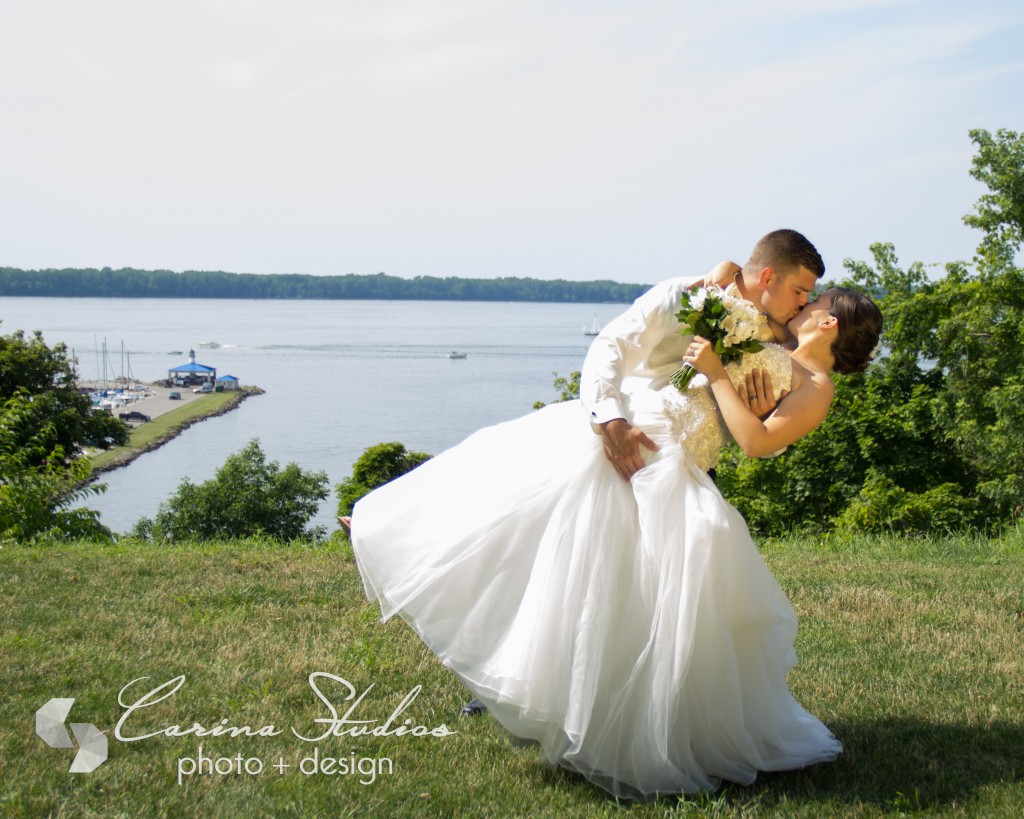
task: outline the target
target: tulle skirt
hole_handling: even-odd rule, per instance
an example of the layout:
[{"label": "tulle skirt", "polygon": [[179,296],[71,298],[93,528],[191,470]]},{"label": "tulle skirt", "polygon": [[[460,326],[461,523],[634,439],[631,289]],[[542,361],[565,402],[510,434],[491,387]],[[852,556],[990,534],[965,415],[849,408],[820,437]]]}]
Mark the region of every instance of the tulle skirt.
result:
[{"label": "tulle skirt", "polygon": [[[750,539],[744,520],[678,445],[666,440],[628,484],[614,471],[578,402],[566,402],[482,431],[359,501],[353,516],[353,545],[367,595],[379,602],[385,619],[399,613],[512,735],[539,742],[549,761],[577,771],[616,796],[633,799],[716,788],[722,779],[749,784],[759,771],[788,770],[831,759],[842,750],[838,740],[790,696],[785,677],[795,660],[796,615]],[[649,435],[659,433],[656,419],[648,425]]]}]

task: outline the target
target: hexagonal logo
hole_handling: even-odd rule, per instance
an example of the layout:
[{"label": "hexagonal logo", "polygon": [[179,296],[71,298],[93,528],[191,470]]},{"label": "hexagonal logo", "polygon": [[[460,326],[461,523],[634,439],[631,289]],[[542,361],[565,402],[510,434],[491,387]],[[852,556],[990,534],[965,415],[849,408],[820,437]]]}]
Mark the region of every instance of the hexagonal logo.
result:
[{"label": "hexagonal logo", "polygon": [[[65,723],[74,702],[74,698],[52,698],[36,712],[36,734],[52,748],[72,748],[76,746],[66,728]],[[108,758],[108,738],[91,723],[72,723],[70,726],[79,749],[69,769],[70,773],[87,773],[95,770]]]}]

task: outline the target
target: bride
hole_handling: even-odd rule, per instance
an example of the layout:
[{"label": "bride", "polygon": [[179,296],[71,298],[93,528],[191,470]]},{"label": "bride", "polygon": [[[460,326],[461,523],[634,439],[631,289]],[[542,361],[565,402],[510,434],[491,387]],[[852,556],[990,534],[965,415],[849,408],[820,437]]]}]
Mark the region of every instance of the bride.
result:
[{"label": "bride", "polygon": [[[832,759],[842,750],[839,741],[789,694],[785,676],[795,662],[796,619],[790,604],[758,553],[742,517],[722,496],[707,473],[729,433],[749,455],[765,455],[784,448],[821,423],[833,398],[830,371],[851,372],[865,368],[881,331],[881,314],[868,298],[838,287],[807,306],[788,325],[798,344],[791,354],[775,344],[725,367],[703,338],[691,341],[684,358],[702,373],[684,393],[661,383],[632,394],[623,406],[627,422],[645,434],[644,466],[625,482],[604,453],[601,435],[594,434],[578,401],[555,404],[517,420],[489,427],[358,501],[351,522],[354,551],[367,595],[380,603],[383,619],[399,614],[513,736],[539,742],[550,762],[576,771],[618,797],[640,799],[716,788],[723,779],[748,785],[759,771],[788,770]],[[754,366],[769,369],[776,394],[790,390],[764,422],[748,409],[734,388]]]}]

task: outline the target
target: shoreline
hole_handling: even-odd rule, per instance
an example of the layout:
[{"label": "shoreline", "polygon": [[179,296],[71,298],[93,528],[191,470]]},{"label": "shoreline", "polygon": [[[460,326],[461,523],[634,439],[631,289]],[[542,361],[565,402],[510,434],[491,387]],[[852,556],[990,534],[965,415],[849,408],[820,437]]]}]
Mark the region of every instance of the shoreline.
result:
[{"label": "shoreline", "polygon": [[[214,393],[202,399],[226,397],[216,403],[210,402],[202,406],[192,407],[201,403],[199,399],[184,404],[164,412],[154,413],[151,421],[132,427],[128,446],[98,451],[89,457],[91,472],[89,483],[97,480],[100,475],[128,465],[143,454],[153,451],[177,437],[192,426],[205,420],[226,414],[240,406],[242,402],[251,397],[264,394],[264,389],[254,386],[243,386],[231,393]],[[147,410],[146,400],[132,404],[127,408]],[[159,427],[162,418],[166,427],[149,437],[154,424]],[[137,445],[133,442],[138,437],[149,439]],[[180,420],[175,420],[174,415],[183,415]]]}]

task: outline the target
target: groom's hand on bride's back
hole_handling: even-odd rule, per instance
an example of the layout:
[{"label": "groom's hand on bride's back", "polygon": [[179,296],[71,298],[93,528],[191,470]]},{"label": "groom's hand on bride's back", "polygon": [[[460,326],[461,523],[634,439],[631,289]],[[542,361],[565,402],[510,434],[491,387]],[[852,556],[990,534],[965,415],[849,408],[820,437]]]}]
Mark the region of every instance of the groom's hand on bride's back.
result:
[{"label": "groom's hand on bride's back", "polygon": [[774,397],[774,390],[769,372],[761,368],[756,368],[746,375],[746,381],[737,387],[737,391],[742,401],[755,415],[763,420],[774,411],[778,404],[788,394],[788,390],[781,390],[778,402]]},{"label": "groom's hand on bride's back", "polygon": [[628,482],[637,471],[645,466],[640,450],[641,446],[653,452],[658,450],[658,446],[641,430],[631,426],[625,419],[618,418],[599,425],[606,456],[621,477]]}]

